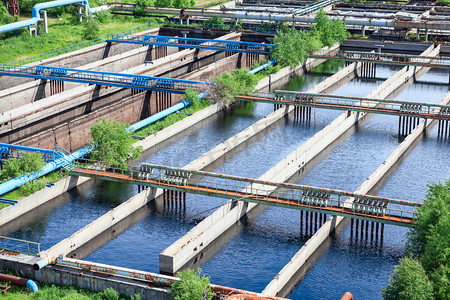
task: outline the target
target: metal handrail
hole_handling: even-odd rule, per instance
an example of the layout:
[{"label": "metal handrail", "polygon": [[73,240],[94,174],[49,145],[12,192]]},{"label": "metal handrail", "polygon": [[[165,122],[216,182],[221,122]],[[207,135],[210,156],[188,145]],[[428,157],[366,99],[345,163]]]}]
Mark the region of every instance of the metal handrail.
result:
[{"label": "metal handrail", "polygon": [[33,255],[38,256],[39,256],[41,243],[25,240],[8,237],[2,236],[0,236],[0,246],[2,250],[16,252]]}]

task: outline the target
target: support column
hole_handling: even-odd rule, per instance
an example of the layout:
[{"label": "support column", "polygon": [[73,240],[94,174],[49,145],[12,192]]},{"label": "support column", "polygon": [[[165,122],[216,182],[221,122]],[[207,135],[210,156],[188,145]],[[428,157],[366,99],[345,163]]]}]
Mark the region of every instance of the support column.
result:
[{"label": "support column", "polygon": [[47,35],[48,31],[48,24],[47,11],[44,10],[42,11],[41,12],[43,16],[44,31]]}]

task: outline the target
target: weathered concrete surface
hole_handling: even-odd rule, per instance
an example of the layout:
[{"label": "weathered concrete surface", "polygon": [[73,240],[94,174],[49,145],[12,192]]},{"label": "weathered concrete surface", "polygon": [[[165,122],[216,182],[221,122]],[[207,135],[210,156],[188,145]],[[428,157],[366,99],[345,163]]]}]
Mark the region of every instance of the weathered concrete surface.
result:
[{"label": "weathered concrete surface", "polygon": [[[328,219],[320,228],[303,246],[294,256],[290,261],[275,277],[264,290],[263,293],[269,295],[278,295],[290,281],[293,275],[297,273],[307,260],[328,237],[331,232],[335,229],[344,218],[335,216]],[[386,80],[367,96],[369,98],[377,98],[381,99],[386,98],[397,89],[412,83],[411,78],[420,76],[430,68],[411,68],[405,67]],[[361,187],[357,189],[356,193],[367,193],[390,168],[398,159],[417,137],[417,135],[411,139],[405,139],[404,146],[400,145],[396,151],[386,160],[380,168],[365,181]],[[355,123],[362,120],[368,114],[352,113],[344,113],[321,131],[327,130],[334,123],[338,124],[342,133],[351,127]],[[425,56],[435,56],[439,54],[439,46],[434,50],[432,46],[421,54]],[[327,138],[333,137],[338,134],[334,130],[329,132]],[[348,198],[347,202],[353,201]],[[422,132],[423,129],[416,128]]]},{"label": "weathered concrete surface", "polygon": [[[29,212],[35,208],[51,200],[57,196],[70,189],[92,179],[75,176],[70,176],[55,183],[54,187],[47,187],[21,200],[15,205],[0,210],[0,227],[23,215]],[[136,142],[133,146],[142,146],[144,150],[146,150],[170,138],[207,118],[221,110],[221,106],[217,104],[214,104],[193,114],[174,124],[154,134],[149,136],[143,140]],[[21,201],[25,201],[23,205]]]},{"label": "weathered concrete surface", "polygon": [[[37,62],[27,64],[27,66],[45,65],[48,66],[70,68],[77,68],[84,65],[102,60],[106,58],[121,54],[130,50],[142,48],[142,45],[110,43],[104,43],[95,45],[75,51],[65,54],[64,54]],[[27,82],[34,81],[34,79],[5,76],[0,76],[0,90],[8,89],[14,86],[20,85]],[[146,34],[151,35],[159,35],[160,28],[158,27],[141,32],[135,35],[142,35]]]},{"label": "weathered concrete surface", "polygon": [[[188,70],[190,71],[225,57],[225,53],[220,51],[208,50],[187,49],[177,52],[175,48],[171,48],[170,55],[160,58],[148,64],[140,64],[127,69],[127,67],[134,65],[129,63],[131,57],[135,57],[144,50],[145,52],[146,46],[102,60],[93,62],[82,66],[83,69],[92,70],[100,70],[104,71],[109,70],[120,71],[124,73],[154,76],[169,77],[174,78],[182,74]],[[32,80],[32,81],[0,91],[0,112],[6,119],[0,120],[0,125],[8,121],[9,111],[24,105],[36,102],[47,101],[47,98],[53,96],[50,92],[50,85],[47,80]],[[90,86],[93,96],[93,100],[102,94],[116,92],[123,89],[118,88],[108,87]],[[64,82],[64,91],[56,95],[59,99],[64,98],[66,93],[73,89],[77,89],[88,85],[70,82]],[[220,39],[231,40],[240,40],[241,33],[231,33],[220,37]],[[93,93],[97,89],[96,94]],[[186,65],[186,68],[181,67]],[[210,57],[212,55],[216,56]]]},{"label": "weathered concrete surface", "polygon": [[140,293],[142,299],[169,300],[174,299],[167,292],[167,288],[150,286],[149,283],[111,275],[101,274],[85,270],[71,268],[53,265],[48,266],[38,271],[33,270],[33,264],[37,262],[40,258],[22,254],[13,256],[5,254],[0,254],[0,269],[6,269],[15,271],[22,276],[28,278],[32,278],[37,281],[64,286],[76,286],[80,288],[87,289],[96,292],[100,292],[108,288],[112,288],[125,296],[130,297]]},{"label": "weathered concrete surface", "polygon": [[[135,95],[131,89],[103,88],[90,86],[71,90],[21,107],[5,113],[0,116],[0,124],[7,124],[0,127],[0,141],[8,143],[19,143],[23,145],[45,148],[52,148],[57,145],[65,148],[71,151],[80,148],[86,144],[89,137],[89,126],[101,117],[115,118],[124,123],[133,123],[159,111],[160,104],[165,102],[160,100],[162,93],[149,91]],[[176,77],[187,72],[192,68],[199,68],[212,63],[219,58],[209,53],[199,53],[191,52],[187,54],[181,51],[173,55],[158,60],[150,67],[145,68],[150,71],[146,75],[160,75],[164,73],[171,77]],[[219,59],[216,64],[222,68],[215,68],[216,72],[210,72],[209,76],[215,76],[218,69],[228,70],[241,65],[242,56],[235,55],[223,59],[228,63],[222,66],[223,60]],[[169,94],[171,104],[175,104],[181,99],[181,95]],[[238,38],[240,34],[230,34],[223,39],[233,39]],[[203,59],[194,63],[195,57]],[[187,76],[193,80],[199,77]],[[132,68],[131,72],[138,71]],[[223,52],[218,56],[224,56]]]},{"label": "weathered concrete surface", "polygon": [[[193,260],[197,260],[201,259],[201,253],[206,247],[227,230],[248,212],[257,205],[244,202],[230,202],[223,206],[206,218],[184,236],[160,253],[160,273],[173,274],[189,262]],[[293,175],[327,146],[332,140],[326,140],[322,138],[326,133],[318,134],[310,142],[301,146],[275,166],[264,174],[260,179],[272,181],[285,181]],[[259,132],[264,128],[266,128],[265,123],[272,123],[281,118],[287,113],[293,109],[292,106],[280,109],[246,129],[234,137],[225,142],[206,154],[199,158],[196,164],[188,165],[189,168],[197,169],[206,165],[206,163],[199,164],[202,158],[207,159],[211,156],[217,158],[221,156],[224,151],[228,151],[230,147],[235,147],[240,144],[239,139],[243,142],[248,135]],[[325,90],[331,90],[334,81],[342,84],[342,80],[351,80],[356,65],[352,64],[314,87],[307,92],[314,93],[319,93]],[[322,146],[318,152],[308,151],[318,143],[318,148]],[[319,143],[323,141],[323,146]]]},{"label": "weathered concrete surface", "polygon": [[[162,194],[162,189],[157,189],[156,191],[147,190],[143,191],[91,223],[69,237],[60,242],[41,254],[43,257],[59,255],[60,253],[69,254],[73,257],[80,257],[76,250],[87,243],[92,239],[120,221],[146,204]],[[200,169],[213,162],[219,157],[232,149],[252,136],[256,134],[256,132],[252,134],[243,134],[231,141],[225,142],[215,148],[186,166],[191,168]],[[177,123],[155,134],[144,141],[138,142],[134,145],[140,145],[146,147],[152,147],[157,141],[161,142],[165,135],[165,131],[175,134],[181,131],[175,127]],[[220,107],[216,104],[210,109],[217,112]],[[260,124],[266,123],[267,126],[273,123],[264,121]],[[207,67],[204,69],[210,69],[215,67]],[[201,113],[201,110],[194,115]]]},{"label": "weathered concrete surface", "polygon": [[39,191],[29,196],[22,199],[15,205],[6,207],[0,210],[0,227],[17,218],[24,214],[26,212],[30,211],[46,202],[51,199],[82,183],[86,182],[90,178],[79,178],[75,176],[71,176],[61,180],[57,182],[50,188],[46,188]]}]

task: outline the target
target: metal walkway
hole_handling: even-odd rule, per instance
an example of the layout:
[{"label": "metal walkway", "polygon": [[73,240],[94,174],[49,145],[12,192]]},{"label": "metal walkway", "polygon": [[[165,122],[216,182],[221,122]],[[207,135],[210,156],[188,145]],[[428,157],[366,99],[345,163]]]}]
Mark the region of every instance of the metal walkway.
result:
[{"label": "metal walkway", "polygon": [[281,91],[277,90],[274,94],[263,93],[259,94],[257,93],[251,96],[245,96],[239,95],[234,99],[249,101],[261,102],[282,105],[292,105],[296,106],[328,109],[350,111],[355,111],[369,113],[383,114],[396,116],[417,117],[427,119],[445,120],[450,121],[450,106],[444,105],[396,100],[388,100],[343,96],[304,93],[289,91]]},{"label": "metal walkway", "polygon": [[106,40],[106,42],[111,42],[137,44],[161,46],[196,49],[215,50],[231,52],[246,53],[267,55],[270,54],[270,49],[276,45],[270,44],[249,42],[233,41],[212,39],[208,39],[186,38],[165,36],[153,35],[132,36],[120,34],[113,34],[111,38]]},{"label": "metal walkway", "polygon": [[[216,173],[177,168],[145,163],[138,167],[126,169],[108,167],[98,162],[83,160],[79,160],[80,166],[70,170],[73,175],[99,178],[105,180],[129,183],[138,185],[223,198],[296,209],[324,214],[328,214],[381,223],[407,227],[414,225],[416,216],[415,207],[423,205],[413,202],[353,193],[339,190],[322,188],[286,183],[278,183]],[[230,183],[220,183],[191,178],[193,177],[219,178]],[[350,197],[354,198],[353,204],[348,204],[343,202]],[[269,191],[268,186],[279,188],[276,192]],[[387,208],[388,204],[394,205],[400,209]],[[89,165],[94,167],[85,167]]]},{"label": "metal walkway", "polygon": [[195,81],[138,75],[106,72],[95,71],[63,68],[45,66],[23,67],[12,67],[0,66],[0,75],[23,77],[51,80],[101,85],[142,90],[148,90],[182,94],[188,87],[198,91],[203,90],[206,85],[210,85],[213,83],[207,82]]},{"label": "metal walkway", "polygon": [[397,65],[406,66],[419,66],[446,69],[450,69],[450,57],[438,57],[414,55],[395,54],[383,53],[373,53],[353,51],[340,52],[334,55],[325,54],[325,51],[320,51],[309,56],[309,58],[321,58],[329,60],[337,60],[353,62],[363,62],[379,64]]}]

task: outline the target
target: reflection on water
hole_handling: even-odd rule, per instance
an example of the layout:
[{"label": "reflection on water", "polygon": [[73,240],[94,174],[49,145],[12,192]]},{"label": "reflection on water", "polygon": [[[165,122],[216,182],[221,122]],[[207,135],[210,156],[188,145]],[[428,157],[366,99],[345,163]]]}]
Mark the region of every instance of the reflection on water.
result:
[{"label": "reflection on water", "polygon": [[[283,267],[308,239],[300,234],[299,211],[261,206],[220,238],[199,263],[213,283],[260,292]],[[326,299],[337,299],[346,291],[350,291],[359,299],[380,299],[380,288],[386,285],[390,273],[405,249],[401,240],[407,230],[387,225],[383,241],[350,238],[349,226],[344,226],[339,234],[334,234],[314,259],[314,263],[289,295],[293,299],[313,298]],[[188,194],[186,210],[164,207],[162,200],[157,200],[102,235],[96,241],[77,251],[77,257],[98,262],[155,272],[159,271],[158,254],[196,225],[210,213],[197,215],[226,201],[224,200]],[[305,184],[354,191],[390,154],[398,146],[397,117],[376,115],[356,126],[320,155],[318,160],[291,181]],[[2,228],[9,236],[42,242],[44,250],[63,239],[136,193],[136,187],[109,182],[92,181],[62,195],[49,204],[8,229]],[[341,114],[337,111],[315,110],[312,124],[293,123],[292,118],[285,118],[221,159],[207,170],[257,178]],[[272,112],[274,106],[266,104],[245,103],[245,104],[217,114],[164,143],[145,152],[137,163],[150,162],[181,167]],[[378,191],[379,195],[420,202],[426,190],[426,184],[449,176],[449,158],[448,143],[437,141],[435,127],[399,165]],[[335,72],[343,65],[335,64],[294,79],[279,89],[306,91],[325,78],[324,72]],[[418,84],[406,89],[397,99],[425,99],[429,102],[438,102],[449,89],[445,86],[429,88],[427,84]],[[356,79],[340,87],[334,94],[357,96],[365,96],[379,84],[380,80]],[[377,68],[377,77],[390,76],[395,70],[388,68]]]}]

